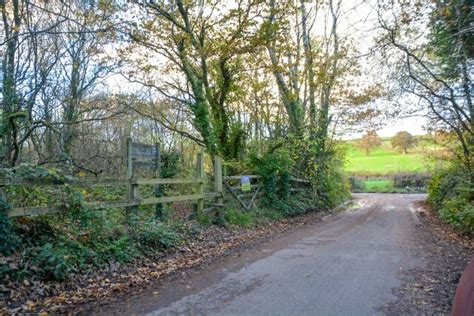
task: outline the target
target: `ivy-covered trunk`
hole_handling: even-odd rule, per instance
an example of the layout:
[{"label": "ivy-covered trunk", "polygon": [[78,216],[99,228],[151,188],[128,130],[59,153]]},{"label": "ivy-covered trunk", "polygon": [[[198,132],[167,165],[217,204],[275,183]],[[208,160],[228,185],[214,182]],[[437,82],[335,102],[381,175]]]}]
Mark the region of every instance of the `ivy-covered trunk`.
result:
[{"label": "ivy-covered trunk", "polygon": [[178,46],[180,59],[183,65],[183,71],[191,87],[195,99],[188,104],[194,115],[194,125],[199,132],[202,138],[208,152],[212,155],[218,154],[217,153],[216,139],[211,125],[210,118],[209,104],[205,92],[202,76],[191,64],[186,53],[185,44],[183,40]]},{"label": "ivy-covered trunk", "polygon": [[15,124],[17,117],[18,97],[16,89],[15,77],[16,55],[20,25],[21,21],[19,4],[19,0],[12,0],[13,25],[9,25],[7,21],[9,20],[6,0],[0,1],[0,9],[2,13],[3,27],[3,34],[6,39],[6,51],[2,60],[2,71],[3,75],[2,82],[2,91],[3,97],[2,101],[1,126],[2,146],[0,154],[1,162],[1,166],[13,166],[16,162],[19,152],[17,141],[17,128]]}]

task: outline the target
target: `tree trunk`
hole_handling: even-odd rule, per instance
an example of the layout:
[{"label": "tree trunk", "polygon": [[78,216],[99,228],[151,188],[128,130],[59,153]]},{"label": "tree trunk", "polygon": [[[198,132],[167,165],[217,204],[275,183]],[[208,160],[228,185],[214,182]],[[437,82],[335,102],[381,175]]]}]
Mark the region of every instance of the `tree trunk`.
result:
[{"label": "tree trunk", "polygon": [[2,12],[3,27],[4,35],[7,40],[6,52],[3,58],[2,63],[3,80],[2,85],[3,92],[1,130],[2,138],[1,159],[0,164],[3,166],[14,166],[19,153],[19,147],[17,143],[17,128],[15,124],[16,116],[15,114],[18,110],[18,97],[16,89],[15,74],[16,56],[18,41],[18,37],[21,21],[19,4],[19,0],[12,0],[13,25],[8,25],[8,20],[6,4],[6,0],[0,0],[0,9]]},{"label": "tree trunk", "polygon": [[[270,34],[270,42],[267,46],[267,50],[272,64],[272,69],[278,88],[281,100],[286,110],[289,122],[290,131],[295,135],[302,138],[303,133],[304,115],[303,106],[299,96],[298,91],[292,91],[289,86],[285,81],[283,73],[279,70],[280,67],[275,47],[274,33]],[[268,19],[271,24],[275,24],[275,0],[270,1],[271,12]]]},{"label": "tree trunk", "polygon": [[317,120],[316,95],[316,89],[314,67],[313,59],[313,55],[307,22],[307,15],[305,5],[305,0],[301,0],[300,5],[301,16],[302,34],[303,43],[305,59],[305,68],[307,76],[309,95],[309,116],[311,133],[311,137],[315,138],[316,136],[314,132],[316,129]]}]

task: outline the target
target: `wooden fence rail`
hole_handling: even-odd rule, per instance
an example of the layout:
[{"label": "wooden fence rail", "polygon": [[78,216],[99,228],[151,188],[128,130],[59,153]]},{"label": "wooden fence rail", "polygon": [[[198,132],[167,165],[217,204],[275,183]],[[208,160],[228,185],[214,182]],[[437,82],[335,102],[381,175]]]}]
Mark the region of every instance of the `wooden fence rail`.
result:
[{"label": "wooden fence rail", "polygon": [[[218,156],[214,157],[212,176],[214,192],[204,193],[205,180],[204,165],[204,157],[203,153],[198,154],[196,163],[197,177],[184,179],[174,178],[159,178],[160,153],[158,145],[154,146],[132,143],[130,138],[127,143],[127,178],[113,179],[85,180],[67,177],[61,178],[46,177],[42,178],[0,178],[0,191],[2,198],[6,198],[4,188],[10,186],[51,186],[74,185],[89,187],[98,185],[111,186],[127,186],[127,196],[121,200],[84,203],[87,208],[101,210],[113,208],[133,208],[142,205],[155,205],[159,204],[186,201],[196,201],[197,213],[204,212],[204,200],[213,199],[214,203],[207,204],[218,208],[217,216],[223,221],[224,196],[223,191],[224,186],[246,211],[250,211],[256,200],[261,194],[262,185],[259,181],[261,177],[254,175],[242,175],[222,176],[222,159]],[[148,185],[165,185],[182,184],[195,185],[196,191],[191,194],[142,198],[140,196],[139,186]],[[49,214],[69,211],[67,205],[59,203],[55,205],[20,207],[13,207],[8,212],[8,216],[12,217]],[[134,175],[134,164],[138,162],[134,157],[138,155],[141,160],[145,156],[154,156],[151,165],[158,167],[155,173],[155,178],[139,178]],[[250,191],[245,192],[241,191],[241,186],[235,185],[235,181],[241,181],[243,177],[254,182],[248,186]],[[307,186],[311,184],[309,181],[292,177],[291,180],[301,186]],[[292,188],[292,192],[302,190],[298,188]],[[246,198],[250,199],[249,203],[243,202]]]},{"label": "wooden fence rail", "polygon": [[[142,205],[154,205],[164,203],[187,201],[196,201],[198,213],[203,211],[205,199],[215,199],[218,204],[222,204],[223,193],[222,192],[222,172],[215,171],[221,167],[220,158],[216,156],[214,174],[214,187],[216,192],[204,193],[205,176],[204,171],[204,156],[201,152],[197,157],[197,177],[188,179],[168,178],[138,178],[134,177],[133,166],[133,160],[129,159],[127,177],[127,179],[115,179],[85,180],[70,178],[20,178],[0,178],[0,191],[4,192],[4,187],[11,186],[51,186],[74,185],[92,186],[96,185],[119,186],[127,186],[128,193],[126,198],[122,200],[85,203],[86,207],[98,210],[112,208],[117,208],[136,207]],[[196,185],[197,193],[172,196],[141,198],[139,192],[139,185],[160,185],[163,184],[183,184]],[[8,216],[13,217],[48,214],[62,212],[66,212],[68,209],[67,205],[63,205],[59,203],[55,205],[24,207],[13,207],[8,212]],[[131,144],[128,150],[130,159],[131,155]]]},{"label": "wooden fence rail", "polygon": [[[53,186],[59,186],[67,184],[82,185],[88,186],[97,185],[132,185],[136,186],[141,185],[172,184],[203,184],[205,179],[146,179],[142,178],[126,180],[124,179],[111,179],[96,181],[78,181],[70,179],[57,181],[56,179],[45,179],[37,178],[33,179],[25,178],[14,178],[12,179],[0,179],[0,186],[13,186],[30,185]],[[204,193],[203,191],[196,194],[190,194],[175,196],[170,196],[146,198],[141,198],[137,195],[135,199],[127,199],[123,200],[86,203],[85,206],[89,208],[96,209],[118,208],[129,207],[144,205],[152,205],[162,203],[196,200],[197,201],[207,199],[217,198],[222,195],[217,192]],[[9,210],[8,215],[11,217],[48,214],[67,211],[66,205],[51,205],[49,206],[21,207],[15,207]]]},{"label": "wooden fence rail", "polygon": [[87,180],[81,180],[69,178],[62,179],[42,178],[0,178],[0,186],[12,186],[31,185],[54,186],[69,184],[74,185],[82,185],[86,186],[97,185],[118,186],[123,185],[145,185],[168,184],[192,184],[203,183],[204,179],[195,178],[191,179],[167,178],[158,178],[154,179],[150,178],[115,179]]}]

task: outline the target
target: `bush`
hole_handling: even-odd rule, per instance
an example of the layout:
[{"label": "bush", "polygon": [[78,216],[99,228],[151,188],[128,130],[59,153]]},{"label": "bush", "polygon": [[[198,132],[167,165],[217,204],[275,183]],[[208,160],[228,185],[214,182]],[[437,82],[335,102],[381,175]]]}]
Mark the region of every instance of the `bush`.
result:
[{"label": "bush", "polygon": [[92,264],[96,264],[96,260],[100,260],[91,249],[86,247],[76,240],[62,236],[58,241],[51,243],[47,243],[38,248],[31,250],[32,261],[38,268],[40,275],[47,279],[63,280],[68,278],[71,273],[80,271],[81,269],[85,269]]},{"label": "bush", "polygon": [[459,222],[459,226],[460,228],[470,232],[470,233],[474,233],[474,205],[470,204],[465,204],[460,210],[458,213]]},{"label": "bush", "polygon": [[453,199],[468,200],[470,195],[469,185],[470,186],[469,172],[460,167],[453,167],[451,168],[438,171],[434,174],[428,186],[428,202],[432,204],[437,209],[441,209],[446,201],[453,200]]},{"label": "bush", "polygon": [[344,172],[344,152],[335,148],[328,148],[324,154],[322,163],[324,167],[319,173],[314,174],[313,178],[314,186],[319,187],[318,191],[323,203],[323,207],[328,208],[332,208],[336,206],[350,198],[350,186]]},{"label": "bush", "polygon": [[356,177],[350,177],[349,180],[352,192],[364,192],[366,188],[364,181]]},{"label": "bush", "polygon": [[63,280],[68,278],[71,273],[85,272],[100,268],[112,261],[122,262],[129,262],[138,256],[139,253],[133,241],[127,236],[122,236],[116,239],[102,240],[82,240],[63,235],[57,236],[57,240],[50,242],[44,244],[31,250],[31,261],[36,265],[40,275],[45,279]]},{"label": "bush", "polygon": [[38,254],[34,257],[33,262],[41,269],[41,273],[44,277],[49,278],[60,280],[66,279],[71,271],[75,268],[70,259],[69,250],[61,245],[56,246],[50,243],[47,243],[41,247]]},{"label": "bush", "polygon": [[239,226],[243,227],[247,227],[251,225],[252,224],[254,220],[254,216],[250,213],[239,212],[235,210],[230,210],[225,213],[225,219],[228,223]]},{"label": "bush", "polygon": [[255,171],[255,173],[261,177],[263,188],[263,197],[262,201],[264,206],[277,208],[281,207],[281,203],[287,200],[290,194],[290,175],[289,170],[291,165],[291,161],[288,153],[283,150],[275,151],[263,155],[251,154],[250,156],[251,164]]},{"label": "bush", "polygon": [[20,240],[16,234],[13,229],[12,222],[7,213],[10,208],[10,205],[0,198],[0,254],[4,255],[8,255],[14,252],[19,245]]},{"label": "bush", "polygon": [[149,221],[141,224],[138,230],[135,234],[135,238],[143,248],[148,249],[165,249],[175,247],[178,241],[178,237],[175,231],[174,231],[165,225],[161,223],[153,221]]},{"label": "bush", "polygon": [[171,178],[177,175],[179,171],[179,163],[181,158],[181,154],[176,152],[162,152],[161,155],[160,176],[164,178]]},{"label": "bush", "polygon": [[441,217],[459,229],[470,234],[474,232],[474,207],[472,199],[472,190],[470,182],[470,172],[459,166],[455,166],[448,169],[442,170],[434,174],[429,184],[428,191],[428,202],[439,212]]},{"label": "bush", "polygon": [[[192,233],[183,230],[188,227],[172,222],[164,224],[157,221],[151,207],[139,213],[130,213],[122,209],[110,209],[106,212],[87,208],[86,197],[96,198],[97,196],[116,199],[117,190],[108,191],[107,187],[78,189],[77,185],[65,184],[58,170],[21,166],[17,168],[3,170],[7,177],[22,176],[29,178],[48,178],[57,181],[59,185],[53,189],[40,187],[33,190],[27,185],[8,188],[9,198],[15,205],[28,206],[40,206],[55,204],[64,206],[65,211],[56,214],[16,218],[13,222],[7,215],[10,206],[0,199],[0,255],[10,255],[17,251],[16,256],[7,259],[16,258],[18,267],[11,271],[8,264],[0,263],[0,276],[8,274],[10,278],[20,280],[25,276],[33,274],[43,279],[63,280],[76,273],[86,273],[106,266],[111,262],[129,262],[141,255],[175,247],[180,241],[181,234]],[[167,175],[174,175],[177,158],[173,155]]]},{"label": "bush", "polygon": [[427,185],[429,181],[430,177],[429,175],[420,173],[398,173],[400,174],[395,174],[393,178],[394,182],[394,187],[397,188],[407,188],[405,187],[414,188],[426,188]]},{"label": "bush", "polygon": [[122,236],[121,238],[111,241],[107,243],[101,256],[102,258],[112,260],[123,263],[131,261],[139,255],[139,253],[132,240],[127,236]]}]

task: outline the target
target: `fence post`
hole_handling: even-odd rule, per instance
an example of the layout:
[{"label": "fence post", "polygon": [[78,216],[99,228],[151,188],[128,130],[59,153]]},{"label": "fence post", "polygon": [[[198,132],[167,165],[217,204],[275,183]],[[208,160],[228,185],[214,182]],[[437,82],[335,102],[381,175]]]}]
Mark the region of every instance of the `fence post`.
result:
[{"label": "fence post", "polygon": [[[139,198],[139,193],[138,186],[137,184],[133,184],[132,181],[134,179],[133,162],[133,151],[132,146],[133,146],[131,137],[127,137],[127,179],[129,180],[128,189],[128,199],[133,201],[137,201]],[[136,212],[137,210],[137,206],[133,206],[128,209],[128,218],[129,216],[131,211]]]},{"label": "fence post", "polygon": [[155,145],[156,154],[155,161],[155,171],[156,169],[155,176],[158,178],[160,178],[161,168],[161,152],[160,143],[156,142]]},{"label": "fence post", "polygon": [[3,189],[5,188],[0,188],[0,200],[3,200],[4,203],[7,203],[7,199],[5,190]]},{"label": "fence post", "polygon": [[204,155],[201,151],[197,156],[197,172],[198,172],[197,176],[199,181],[198,186],[198,194],[202,195],[200,199],[197,200],[197,214],[199,217],[202,213],[204,208],[204,196],[203,198],[204,190]]},{"label": "fence post", "polygon": [[[155,177],[160,179],[161,175],[161,154],[160,143],[156,142],[155,145],[156,154],[155,161]],[[155,206],[155,215],[157,219],[162,220],[164,219],[164,204],[162,203],[157,203]],[[162,184],[156,184],[154,190],[154,196],[158,198],[164,196],[164,185]]]},{"label": "fence post", "polygon": [[220,195],[216,198],[216,204],[218,205],[217,218],[218,222],[220,223],[224,223],[224,219],[225,213],[224,215],[223,200],[223,181],[222,164],[222,160],[220,156],[216,155],[215,157],[214,155],[214,191]]}]

